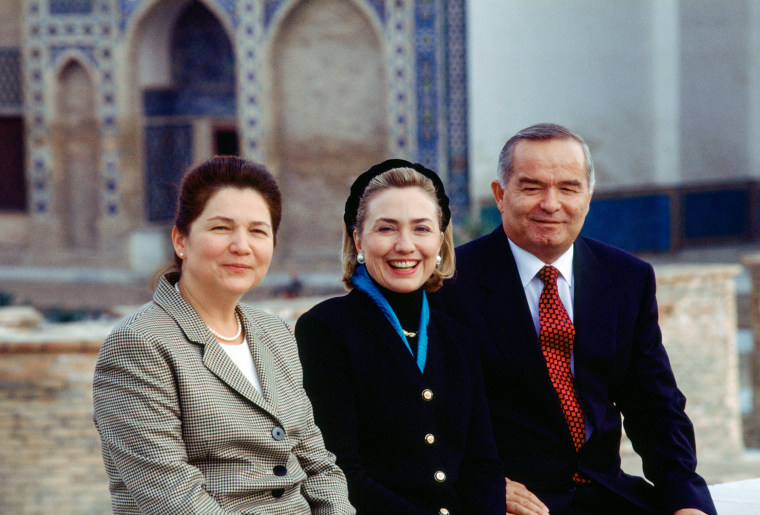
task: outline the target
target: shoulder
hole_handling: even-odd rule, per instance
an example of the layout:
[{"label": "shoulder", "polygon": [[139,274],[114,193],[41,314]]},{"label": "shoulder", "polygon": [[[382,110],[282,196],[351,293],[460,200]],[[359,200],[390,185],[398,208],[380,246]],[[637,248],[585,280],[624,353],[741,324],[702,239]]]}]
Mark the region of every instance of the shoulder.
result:
[{"label": "shoulder", "polygon": [[651,264],[636,256],[620,248],[589,238],[581,236],[576,240],[575,249],[577,257],[580,261],[582,266],[589,266],[592,262],[611,270],[617,270],[621,273],[625,274],[638,273],[649,275],[653,269]]},{"label": "shoulder", "polygon": [[357,312],[366,309],[368,297],[363,293],[355,289],[349,292],[345,295],[327,299],[317,304],[303,314],[299,318],[299,324],[301,320],[310,319],[317,319],[326,322],[351,320],[345,317],[355,317]]},{"label": "shoulder", "polygon": [[463,244],[456,248],[456,256],[458,263],[465,262],[474,259],[479,259],[485,253],[499,245],[499,240],[503,238],[506,243],[506,238],[500,225],[490,233]]}]

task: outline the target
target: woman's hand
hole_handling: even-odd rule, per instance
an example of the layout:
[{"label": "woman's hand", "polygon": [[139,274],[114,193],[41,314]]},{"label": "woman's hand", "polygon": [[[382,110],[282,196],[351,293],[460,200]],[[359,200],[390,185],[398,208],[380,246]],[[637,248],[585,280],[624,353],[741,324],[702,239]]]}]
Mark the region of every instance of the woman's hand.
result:
[{"label": "woman's hand", "polygon": [[549,510],[547,506],[543,504],[537,496],[536,496],[521,483],[505,478],[506,482],[506,491],[507,515],[545,515],[549,514]]}]

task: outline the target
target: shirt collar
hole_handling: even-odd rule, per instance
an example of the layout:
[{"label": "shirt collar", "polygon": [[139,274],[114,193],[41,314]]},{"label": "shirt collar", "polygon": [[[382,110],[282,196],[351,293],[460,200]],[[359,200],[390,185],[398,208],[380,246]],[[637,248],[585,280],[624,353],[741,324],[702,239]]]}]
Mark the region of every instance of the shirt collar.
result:
[{"label": "shirt collar", "polygon": [[[508,241],[516,263],[523,287],[529,283],[546,263],[541,260],[529,252],[521,248],[510,239],[508,237]],[[573,245],[556,260],[551,265],[558,269],[560,274],[568,283],[572,288],[573,276],[573,268],[572,268],[574,249]]]}]

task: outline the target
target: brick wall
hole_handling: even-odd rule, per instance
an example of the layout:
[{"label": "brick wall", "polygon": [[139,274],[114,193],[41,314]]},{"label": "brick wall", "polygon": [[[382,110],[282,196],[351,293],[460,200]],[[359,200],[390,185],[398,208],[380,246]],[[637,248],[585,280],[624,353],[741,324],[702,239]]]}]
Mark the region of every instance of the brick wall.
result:
[{"label": "brick wall", "polygon": [[0,343],[0,473],[0,514],[91,514],[110,513],[110,500],[107,488],[107,479],[100,454],[99,439],[92,421],[92,400],[91,385],[95,360],[100,343]]}]

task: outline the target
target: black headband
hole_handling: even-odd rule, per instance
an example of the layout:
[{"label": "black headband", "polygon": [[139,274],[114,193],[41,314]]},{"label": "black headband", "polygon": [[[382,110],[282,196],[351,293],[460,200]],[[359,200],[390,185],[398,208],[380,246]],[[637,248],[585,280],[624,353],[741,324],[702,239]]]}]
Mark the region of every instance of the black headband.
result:
[{"label": "black headband", "polygon": [[355,224],[360,201],[366,188],[373,178],[387,171],[400,168],[409,168],[418,172],[431,180],[435,188],[437,200],[442,212],[442,231],[447,228],[451,217],[448,198],[445,193],[444,186],[441,180],[435,172],[417,163],[413,163],[399,159],[390,159],[373,166],[357,178],[351,186],[350,194],[345,204],[344,221],[346,229],[349,233]]}]

